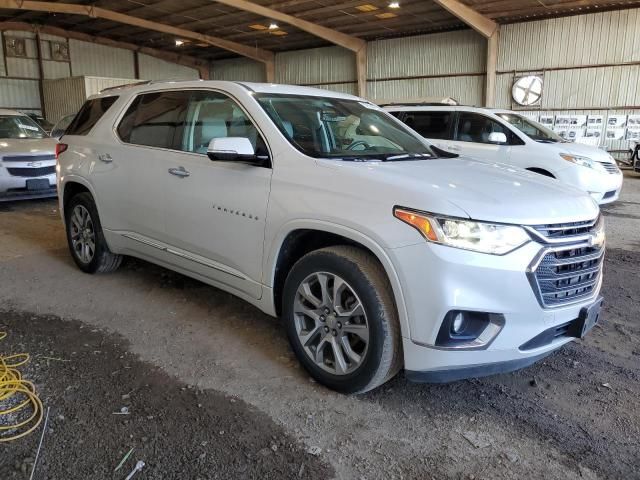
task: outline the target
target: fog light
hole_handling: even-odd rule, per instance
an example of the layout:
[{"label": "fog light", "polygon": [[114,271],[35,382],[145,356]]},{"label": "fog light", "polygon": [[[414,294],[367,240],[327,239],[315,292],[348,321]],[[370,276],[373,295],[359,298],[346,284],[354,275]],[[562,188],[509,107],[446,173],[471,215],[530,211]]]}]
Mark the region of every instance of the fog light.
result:
[{"label": "fog light", "polygon": [[487,348],[500,332],[505,323],[505,319],[503,315],[495,313],[453,310],[448,312],[445,316],[442,323],[435,342],[435,347],[447,349],[483,349]]},{"label": "fog light", "polygon": [[453,320],[451,330],[453,334],[459,334],[463,331],[465,323],[465,321],[464,316],[462,312],[458,313],[457,313]]}]

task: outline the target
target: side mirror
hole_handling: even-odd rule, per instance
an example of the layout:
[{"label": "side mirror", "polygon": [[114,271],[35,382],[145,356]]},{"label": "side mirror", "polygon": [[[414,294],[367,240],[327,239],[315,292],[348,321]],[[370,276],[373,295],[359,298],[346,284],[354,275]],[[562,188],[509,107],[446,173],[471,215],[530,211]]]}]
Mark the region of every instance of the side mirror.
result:
[{"label": "side mirror", "polygon": [[214,161],[232,161],[252,163],[255,164],[262,163],[263,159],[256,156],[255,151],[249,139],[242,137],[224,137],[222,138],[215,138],[210,141],[207,152],[208,157]]},{"label": "side mirror", "polygon": [[490,143],[503,144],[507,143],[507,138],[505,134],[501,132],[493,132],[489,134],[488,138],[488,142]]}]

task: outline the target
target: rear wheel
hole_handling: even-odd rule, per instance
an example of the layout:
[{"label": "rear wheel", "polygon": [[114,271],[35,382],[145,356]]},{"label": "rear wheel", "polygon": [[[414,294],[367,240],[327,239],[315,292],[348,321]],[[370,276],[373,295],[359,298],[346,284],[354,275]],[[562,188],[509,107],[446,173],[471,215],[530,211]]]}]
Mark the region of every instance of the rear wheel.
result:
[{"label": "rear wheel", "polygon": [[72,197],[65,209],[66,230],[69,249],[74,261],[80,269],[87,273],[106,273],[116,270],[122,262],[122,256],[112,253],[108,248],[102,230],[97,210],[93,199],[89,193],[83,192]]},{"label": "rear wheel", "polygon": [[361,249],[349,246],[336,246],[311,252],[298,261],[292,269],[285,283],[283,299],[283,310],[288,336],[293,349],[301,363],[317,381],[333,389],[346,393],[362,393],[377,387],[394,376],[401,369],[402,359],[400,333],[396,310],[388,280],[382,267],[376,259]]}]

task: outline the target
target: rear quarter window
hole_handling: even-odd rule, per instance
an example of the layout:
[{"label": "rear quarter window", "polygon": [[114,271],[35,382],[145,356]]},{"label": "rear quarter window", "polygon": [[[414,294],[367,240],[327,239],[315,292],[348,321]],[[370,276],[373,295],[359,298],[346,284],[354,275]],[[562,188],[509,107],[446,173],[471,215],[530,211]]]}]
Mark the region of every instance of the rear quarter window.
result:
[{"label": "rear quarter window", "polygon": [[451,136],[452,124],[454,116],[454,112],[450,111],[414,111],[412,112],[407,112],[403,121],[410,127],[416,131],[425,138],[434,139],[450,140]]},{"label": "rear quarter window", "polygon": [[116,96],[110,96],[87,100],[66,130],[65,135],[86,135],[95,125],[115,102],[120,97]]}]

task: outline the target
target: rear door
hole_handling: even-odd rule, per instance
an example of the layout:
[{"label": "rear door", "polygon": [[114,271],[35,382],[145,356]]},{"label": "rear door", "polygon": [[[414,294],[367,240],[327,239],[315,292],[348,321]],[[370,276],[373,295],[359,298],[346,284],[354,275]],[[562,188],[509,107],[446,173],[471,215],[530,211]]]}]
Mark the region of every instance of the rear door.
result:
[{"label": "rear door", "polygon": [[104,177],[114,185],[104,187],[110,189],[111,197],[118,191],[117,198],[111,198],[111,204],[119,221],[111,227],[127,237],[133,235],[139,244],[152,240],[165,241],[164,212],[166,197],[165,185],[167,168],[171,165],[181,135],[180,126],[185,114],[189,94],[182,91],[160,91],[140,94],[132,101],[117,125],[116,131],[119,141],[113,143],[108,149],[101,153],[111,169],[110,175]]},{"label": "rear door", "polygon": [[[485,115],[479,113],[462,111],[458,113],[453,141],[449,142],[447,149],[452,152],[490,161],[508,161],[511,153],[511,146],[514,142],[521,141],[505,126],[493,119]],[[493,142],[489,140],[490,133],[502,133],[506,136],[507,142],[501,143]]]},{"label": "rear door", "polygon": [[423,110],[419,111],[413,111],[403,112],[402,121],[421,135],[434,145],[442,149],[448,150],[450,143],[453,139],[455,112],[443,110]]}]

